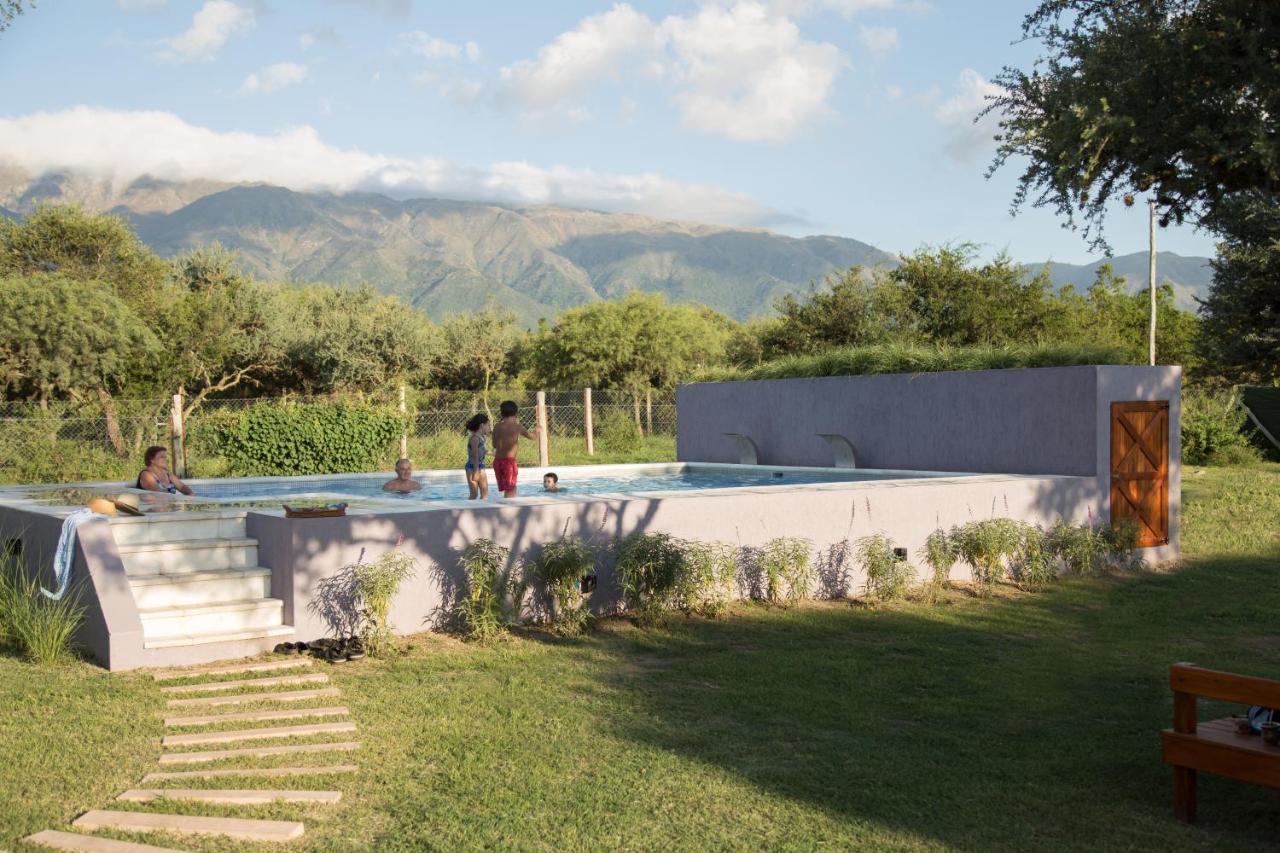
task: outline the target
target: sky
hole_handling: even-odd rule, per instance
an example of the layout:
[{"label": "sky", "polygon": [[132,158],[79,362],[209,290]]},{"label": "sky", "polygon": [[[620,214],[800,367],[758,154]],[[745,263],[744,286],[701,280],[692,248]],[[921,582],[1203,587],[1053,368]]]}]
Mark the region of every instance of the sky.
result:
[{"label": "sky", "polygon": [[[1081,263],[1098,256],[1049,209],[1009,210],[1020,168],[1017,160],[987,179],[994,146],[991,119],[973,124],[1003,65],[1029,66],[1038,45],[1019,41],[1020,23],[1032,0],[691,0],[687,2],[338,0],[39,0],[0,35],[0,160],[32,172],[74,169],[120,183],[147,174],[162,178],[268,182],[300,190],[384,192],[397,197],[439,196],[523,204],[546,203],[771,229],[790,235],[827,234],[851,237],[894,253],[958,242],[978,243],[985,257],[1004,250],[1018,260]],[[1116,254],[1147,250],[1146,205],[1112,212],[1105,232]],[[1160,230],[1158,248],[1186,255],[1212,255],[1212,238],[1185,227]]]}]

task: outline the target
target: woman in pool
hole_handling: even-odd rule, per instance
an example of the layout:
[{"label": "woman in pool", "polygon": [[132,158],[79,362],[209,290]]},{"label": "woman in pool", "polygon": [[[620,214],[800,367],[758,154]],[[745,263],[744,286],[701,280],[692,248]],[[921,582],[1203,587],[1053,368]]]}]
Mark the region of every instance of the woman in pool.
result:
[{"label": "woman in pool", "polygon": [[488,414],[478,413],[466,423],[466,429],[470,434],[467,444],[467,459],[464,470],[469,489],[469,500],[487,500],[488,489],[485,462],[487,452],[486,437],[491,432],[491,424]]},{"label": "woman in pool", "polygon": [[135,483],[135,488],[149,491],[164,492],[171,494],[181,493],[185,495],[193,495],[193,490],[167,469],[167,451],[161,446],[151,446],[145,451],[144,458],[145,467],[139,473]]}]

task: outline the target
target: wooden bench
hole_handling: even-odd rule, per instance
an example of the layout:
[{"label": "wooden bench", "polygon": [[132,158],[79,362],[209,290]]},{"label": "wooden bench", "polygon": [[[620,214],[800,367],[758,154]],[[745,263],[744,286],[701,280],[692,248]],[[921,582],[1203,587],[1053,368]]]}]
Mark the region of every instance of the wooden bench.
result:
[{"label": "wooden bench", "polygon": [[1162,732],[1164,762],[1174,767],[1174,812],[1179,821],[1193,823],[1196,815],[1196,775],[1199,770],[1259,785],[1280,788],[1280,747],[1267,746],[1259,735],[1238,733],[1236,718],[1227,718],[1197,723],[1197,697],[1241,704],[1280,708],[1280,682],[1200,668],[1185,662],[1170,667],[1170,681],[1174,696],[1174,726]]}]

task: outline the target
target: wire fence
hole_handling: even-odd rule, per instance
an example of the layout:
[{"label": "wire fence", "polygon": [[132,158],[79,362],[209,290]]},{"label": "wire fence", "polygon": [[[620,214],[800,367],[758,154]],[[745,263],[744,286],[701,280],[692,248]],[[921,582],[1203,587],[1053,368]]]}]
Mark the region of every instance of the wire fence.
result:
[{"label": "wire fence", "polygon": [[[119,400],[105,401],[0,402],[0,483],[38,483],[120,479],[129,480],[136,474],[147,446],[174,447],[173,399]],[[228,474],[219,449],[220,427],[254,407],[289,406],[338,401],[357,402],[404,414],[406,441],[424,457],[419,467],[432,465],[435,445],[461,445],[466,422],[479,411],[496,418],[500,401],[509,399],[518,403],[521,421],[530,428],[536,424],[537,391],[504,389],[483,392],[425,389],[408,389],[374,394],[313,397],[286,395],[279,397],[205,400],[187,414],[182,423],[188,475],[217,476]],[[631,430],[656,442],[666,439],[669,444],[677,429],[674,391],[653,391],[648,394],[592,390],[591,397],[592,432],[597,446]],[[586,448],[587,405],[584,390],[545,391],[546,422],[553,449]],[[399,447],[387,448],[392,460]]]}]

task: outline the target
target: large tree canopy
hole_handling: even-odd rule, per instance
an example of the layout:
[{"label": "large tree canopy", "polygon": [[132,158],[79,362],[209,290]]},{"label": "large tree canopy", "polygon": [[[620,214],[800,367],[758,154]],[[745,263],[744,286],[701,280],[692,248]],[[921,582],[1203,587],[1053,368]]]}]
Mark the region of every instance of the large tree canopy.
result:
[{"label": "large tree canopy", "polygon": [[1152,193],[1164,223],[1189,219],[1216,229],[1223,227],[1216,215],[1224,199],[1245,191],[1280,197],[1280,2],[1252,0],[1045,0],[1023,21],[1024,36],[1043,42],[1045,53],[1029,71],[1006,67],[996,80],[1005,91],[987,109],[1001,115],[1000,145],[992,171],[1016,155],[1028,158],[1014,202],[1015,208],[1029,199],[1034,206],[1052,206],[1073,225],[1083,218],[1086,236],[1104,247],[1102,228],[1106,205],[1119,197],[1131,203],[1133,193]]}]

